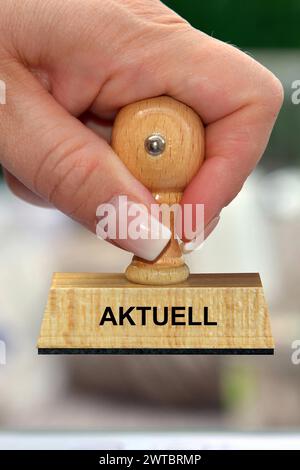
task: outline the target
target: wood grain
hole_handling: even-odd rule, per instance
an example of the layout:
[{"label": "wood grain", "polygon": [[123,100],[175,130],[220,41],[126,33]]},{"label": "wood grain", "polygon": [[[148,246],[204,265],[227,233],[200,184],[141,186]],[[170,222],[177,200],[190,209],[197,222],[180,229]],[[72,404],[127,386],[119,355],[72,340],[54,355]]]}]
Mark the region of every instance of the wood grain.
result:
[{"label": "wood grain", "polygon": [[[180,201],[184,189],[199,169],[204,157],[204,128],[198,115],[186,105],[167,96],[163,96],[136,102],[121,109],[116,118],[113,128],[111,146],[134,176],[146,186],[152,193],[157,202],[171,205]],[[184,261],[178,242],[174,237],[174,218],[172,215],[169,227],[173,234],[172,238],[164,251],[155,261],[150,262],[134,257],[132,262],[126,271],[126,276],[130,281],[143,284],[156,284],[161,285],[181,282],[188,278],[189,272],[188,268]],[[157,132],[165,138],[166,144],[164,152],[158,157],[151,156],[146,152],[144,143],[147,137]]]},{"label": "wood grain", "polygon": [[[163,350],[172,349],[176,350],[193,349],[198,352],[210,350],[251,350],[272,351],[274,347],[268,312],[260,279],[258,274],[207,274],[193,275],[186,281],[175,286],[141,286],[130,282],[121,275],[82,273],[58,273],[54,276],[42,325],[38,346],[39,350],[79,350],[98,349],[104,351],[144,349]],[[140,312],[135,311],[132,315],[137,324],[133,326],[127,324],[114,326],[110,324],[99,326],[99,321],[106,306],[110,306],[116,313],[120,307],[141,306],[157,306],[159,311],[176,306],[192,307],[197,316],[202,314],[205,305],[209,310],[210,320],[216,321],[218,325],[210,326],[173,325],[169,323],[163,326],[154,325],[150,322],[145,326],[139,325]]]}]

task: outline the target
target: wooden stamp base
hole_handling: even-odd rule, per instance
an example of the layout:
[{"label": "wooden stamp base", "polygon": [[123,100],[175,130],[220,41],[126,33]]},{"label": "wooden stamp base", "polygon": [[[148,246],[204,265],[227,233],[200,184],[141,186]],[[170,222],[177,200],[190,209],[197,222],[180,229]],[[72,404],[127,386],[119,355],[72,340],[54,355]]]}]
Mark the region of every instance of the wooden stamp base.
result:
[{"label": "wooden stamp base", "polygon": [[167,286],[138,285],[127,281],[122,274],[55,273],[52,284],[38,342],[38,354],[206,354],[274,354],[274,346],[267,307],[259,274],[201,274],[191,275],[188,280],[180,284]]}]

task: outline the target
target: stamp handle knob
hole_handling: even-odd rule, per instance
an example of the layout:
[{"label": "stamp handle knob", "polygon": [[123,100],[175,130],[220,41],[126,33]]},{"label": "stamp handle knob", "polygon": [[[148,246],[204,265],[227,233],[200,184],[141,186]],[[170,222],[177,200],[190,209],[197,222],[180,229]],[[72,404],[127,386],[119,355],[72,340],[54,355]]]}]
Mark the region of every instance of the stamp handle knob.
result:
[{"label": "stamp handle knob", "polygon": [[[161,96],[129,104],[120,110],[114,123],[111,143],[114,150],[133,175],[150,190],[158,203],[166,203],[170,205],[179,203],[184,189],[197,172],[204,159],[204,127],[198,115],[188,106],[168,96]],[[129,281],[144,284],[172,284],[186,280],[189,274],[188,268],[184,262],[179,244],[173,236],[166,248],[156,260],[150,262],[134,257],[125,274]],[[170,228],[174,234],[174,220],[171,216]]]}]

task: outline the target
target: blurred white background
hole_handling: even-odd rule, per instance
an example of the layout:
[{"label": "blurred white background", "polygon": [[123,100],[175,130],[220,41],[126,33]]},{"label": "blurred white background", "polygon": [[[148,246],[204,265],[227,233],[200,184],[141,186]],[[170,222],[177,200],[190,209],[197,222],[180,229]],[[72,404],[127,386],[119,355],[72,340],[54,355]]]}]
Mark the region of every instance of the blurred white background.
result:
[{"label": "blurred white background", "polygon": [[[300,209],[290,200],[291,188],[298,196],[300,189],[300,175],[288,170],[278,178],[275,174],[264,175],[260,170],[253,174],[236,200],[222,212],[220,225],[199,250],[185,257],[192,272],[260,272],[271,312],[271,320],[276,343],[276,357],[217,357],[177,356],[167,357],[99,356],[91,357],[37,356],[36,343],[53,271],[78,271],[123,272],[130,260],[131,255],[100,240],[54,210],[37,208],[26,204],[12,195],[4,185],[0,186],[1,205],[0,210],[0,337],[7,344],[7,364],[0,367],[0,423],[3,427],[24,428],[113,428],[118,429],[175,427],[182,429],[205,426],[234,426],[240,428],[275,426],[298,426],[300,422],[300,368],[291,363],[291,342],[300,337],[298,281],[299,277],[299,260]],[[289,214],[280,208],[284,197],[291,206]]]}]

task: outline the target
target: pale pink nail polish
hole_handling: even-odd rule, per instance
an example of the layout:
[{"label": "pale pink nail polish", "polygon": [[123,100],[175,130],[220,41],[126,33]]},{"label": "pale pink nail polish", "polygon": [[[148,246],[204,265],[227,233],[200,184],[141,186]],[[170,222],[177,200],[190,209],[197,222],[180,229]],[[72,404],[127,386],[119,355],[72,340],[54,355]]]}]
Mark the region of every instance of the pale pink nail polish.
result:
[{"label": "pale pink nail polish", "polygon": [[[116,196],[106,203],[99,206],[97,210],[97,216],[99,221],[97,225],[97,234],[100,238],[115,242],[119,247],[131,252],[139,257],[149,261],[153,261],[161,253],[168,243],[171,237],[171,231],[149,212],[148,208],[143,204],[133,201],[122,195],[123,196]],[[109,214],[108,216],[103,214]]]},{"label": "pale pink nail polish", "polygon": [[183,253],[187,254],[190,253],[200,247],[204,241],[211,233],[215,228],[220,220],[220,216],[219,215],[215,217],[205,226],[205,227],[203,231],[202,231],[192,240],[183,244],[182,249]]}]

